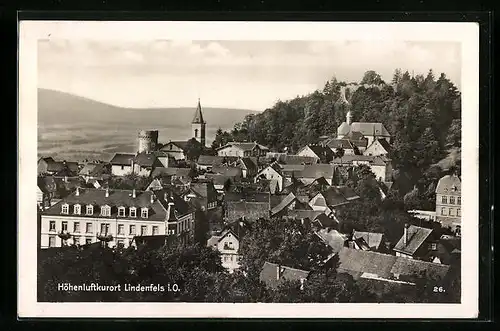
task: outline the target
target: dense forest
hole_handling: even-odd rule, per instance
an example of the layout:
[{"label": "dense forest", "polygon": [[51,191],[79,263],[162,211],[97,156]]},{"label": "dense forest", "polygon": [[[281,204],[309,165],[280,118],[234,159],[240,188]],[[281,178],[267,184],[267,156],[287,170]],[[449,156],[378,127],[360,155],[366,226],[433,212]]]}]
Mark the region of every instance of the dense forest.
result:
[{"label": "dense forest", "polygon": [[272,107],[261,113],[248,115],[242,123],[237,123],[231,131],[218,131],[211,148],[216,148],[230,141],[256,141],[276,151],[282,151],[286,148],[293,153],[306,144],[317,143],[320,136],[336,136],[337,127],[344,121],[348,110],[352,112],[354,121],[363,122],[382,122],[392,136],[393,153],[390,155],[395,173],[396,188],[403,194],[410,194],[405,200],[414,207],[433,208],[429,203],[416,201],[415,195],[424,196],[431,201],[437,179],[445,173],[455,171],[460,175],[461,129],[461,94],[455,85],[442,72],[437,79],[431,69],[427,75],[415,75],[396,69],[391,82],[384,82],[375,71],[367,71],[359,83],[340,82],[334,77],[326,83],[323,89],[286,101],[279,101]]}]

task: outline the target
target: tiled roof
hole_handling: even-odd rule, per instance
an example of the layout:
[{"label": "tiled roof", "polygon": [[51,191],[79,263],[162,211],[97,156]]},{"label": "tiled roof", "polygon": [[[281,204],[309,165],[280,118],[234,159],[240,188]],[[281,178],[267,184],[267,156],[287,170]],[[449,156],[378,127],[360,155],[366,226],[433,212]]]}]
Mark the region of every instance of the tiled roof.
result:
[{"label": "tiled roof", "polygon": [[238,202],[244,200],[244,201],[253,202],[258,202],[269,203],[270,198],[270,194],[269,193],[259,192],[246,192],[242,193],[236,192],[227,192],[224,196],[224,201],[228,202],[232,201],[233,202]]},{"label": "tiled roof", "polygon": [[333,253],[339,253],[342,249],[344,246],[346,240],[345,236],[340,233],[336,230],[332,230],[328,231],[327,229],[322,229],[314,233],[324,242],[327,244],[333,249]]},{"label": "tiled roof", "polygon": [[315,223],[316,221],[318,225],[323,228],[330,228],[337,229],[339,225],[339,222],[336,220],[327,216],[327,215],[323,213],[318,215],[317,215],[314,220]]},{"label": "tiled roof", "polygon": [[192,122],[192,124],[205,124],[206,122],[204,121],[202,112],[201,107],[200,100],[198,100],[197,108],[196,109]]},{"label": "tiled roof", "polygon": [[355,147],[351,144],[350,140],[343,138],[345,139],[335,139],[329,140],[325,145],[332,149],[340,148],[347,149],[354,149]]},{"label": "tiled roof", "polygon": [[262,150],[269,150],[269,148],[265,146],[259,144],[255,142],[230,142],[225,145],[218,148],[217,150],[220,150],[231,146],[237,148],[238,148],[244,151],[250,151],[257,147],[261,149]]},{"label": "tiled roof", "polygon": [[350,125],[345,122],[344,122],[338,127],[337,132],[340,135],[347,135],[350,131]]},{"label": "tiled roof", "polygon": [[235,179],[234,177],[217,174],[207,174],[209,173],[205,174],[205,177],[213,182],[214,185],[221,185],[221,186],[225,185],[228,180],[232,183],[236,180]]},{"label": "tiled roof", "polygon": [[334,158],[332,161],[333,164],[352,164],[355,162],[367,162],[374,165],[386,165],[389,161],[390,163],[390,159],[385,156],[380,156],[358,155],[345,155],[341,158]]},{"label": "tiled roof", "polygon": [[395,246],[393,250],[407,254],[413,255],[421,246],[430,235],[433,230],[431,229],[420,227],[414,225],[410,225],[407,230],[407,242],[405,246],[404,241],[404,233],[403,235]]},{"label": "tiled roof", "polygon": [[[275,263],[265,262],[262,269],[260,273],[259,279],[266,284],[269,288],[278,288],[281,282],[285,280],[290,281],[299,281],[302,279],[307,279],[310,272],[305,270],[297,269],[286,266],[281,266]],[[280,276],[278,279],[278,267],[280,270]]]},{"label": "tiled roof", "polygon": [[170,144],[177,146],[179,148],[184,151],[187,147],[188,143],[188,141],[169,141],[169,142],[165,144],[162,148],[164,150],[168,152],[168,149],[165,150],[164,147]]},{"label": "tiled roof", "polygon": [[383,148],[389,153],[391,153],[392,149],[391,145],[388,143],[386,139],[377,139],[378,143],[380,143]]},{"label": "tiled roof", "polygon": [[230,177],[241,177],[242,175],[242,170],[241,168],[233,167],[215,166],[213,167],[212,168],[212,173]]},{"label": "tiled roof", "polygon": [[292,192],[283,198],[282,201],[277,205],[271,209],[271,216],[272,216],[280,212],[284,209],[288,207],[291,203],[293,203],[296,199],[295,195]]},{"label": "tiled roof", "polygon": [[436,187],[436,193],[439,194],[461,194],[461,181],[459,177],[454,175],[446,175],[439,179],[437,186]]},{"label": "tiled roof", "polygon": [[319,145],[309,145],[305,147],[309,147],[317,156],[317,157],[324,161],[333,157],[333,153],[331,149],[327,147]]},{"label": "tiled roof", "polygon": [[371,136],[375,135],[378,136],[389,137],[391,136],[389,132],[387,130],[382,123],[377,123],[357,122],[353,122],[350,127],[350,131],[359,132],[366,137],[367,136]]},{"label": "tiled roof", "polygon": [[321,192],[321,193],[325,199],[327,206],[332,207],[347,203],[348,201],[337,187],[328,187],[326,190]]},{"label": "tiled roof", "polygon": [[222,237],[223,236],[211,236],[207,241],[207,247],[215,248],[217,245],[219,241]]},{"label": "tiled roof", "polygon": [[167,168],[161,167],[156,167],[152,172],[150,176],[154,178],[165,175],[167,176],[169,175],[173,175],[179,177],[188,177],[190,172],[190,168],[175,168],[171,167]]},{"label": "tiled roof", "polygon": [[243,167],[250,171],[256,171],[258,168],[257,161],[255,158],[247,157],[242,157],[239,162],[241,163]]},{"label": "tiled roof", "polygon": [[238,202],[234,201],[226,202],[226,206],[227,216],[229,221],[233,221],[237,220],[241,218],[249,221],[253,221],[262,218],[269,219],[269,212],[270,208],[269,206],[269,202],[256,202],[240,201]]},{"label": "tiled roof", "polygon": [[364,273],[368,273],[377,275],[383,278],[390,278],[392,275],[391,270],[396,260],[396,256],[369,251],[353,249],[343,247],[339,253],[339,265],[338,270],[352,274],[358,275],[358,276]]},{"label": "tiled roof", "polygon": [[365,142],[365,148],[368,140],[368,139],[365,138],[362,133],[356,131],[352,131],[348,133],[345,138],[349,139],[351,142],[355,142],[360,143]]},{"label": "tiled roof", "polygon": [[288,217],[293,217],[297,219],[308,219],[312,221],[318,217],[318,215],[324,214],[324,212],[323,211],[311,210],[313,209],[303,210],[296,209],[288,212]]},{"label": "tiled roof", "polygon": [[306,165],[300,164],[281,164],[277,166],[282,170],[280,171],[287,172],[293,171],[298,172],[304,170],[304,169]]},{"label": "tiled roof", "polygon": [[[223,164],[229,161],[231,157],[218,156],[208,155],[200,155],[197,161],[198,166],[199,165],[208,166],[218,166]],[[236,157],[232,158],[236,160]]]},{"label": "tiled roof", "polygon": [[335,167],[333,165],[329,164],[314,164],[312,165],[306,165],[303,170],[296,174],[297,179],[298,178],[310,178],[317,179],[323,177],[327,179],[329,179],[333,178],[334,174]]},{"label": "tiled roof", "polygon": [[370,249],[378,250],[382,242],[383,237],[383,233],[363,232],[359,231],[355,231],[353,235],[354,240],[355,239],[362,238],[366,242]]},{"label": "tiled roof", "polygon": [[290,165],[315,164],[317,161],[317,159],[313,157],[306,156],[292,155],[283,155],[278,158],[278,162],[288,165]]},{"label": "tiled roof", "polygon": [[398,257],[393,265],[391,269],[391,273],[395,275],[404,276],[412,276],[421,275],[425,273],[426,278],[429,279],[442,280],[447,274],[449,270],[450,266],[442,264],[429,262],[402,257]]},{"label": "tiled roof", "polygon": [[161,167],[163,166],[161,162],[157,159],[156,155],[155,155],[151,153],[140,153],[135,156],[134,161],[137,164],[143,167],[151,167],[156,166]]},{"label": "tiled roof", "polygon": [[94,175],[94,176],[103,174],[104,168],[104,164],[98,163],[99,164],[93,163],[87,163],[89,164],[85,164],[84,167],[80,170],[79,175],[83,176],[88,175],[86,176]]},{"label": "tiled roof", "polygon": [[131,165],[131,161],[134,160],[135,156],[135,154],[128,154],[120,153],[116,153],[110,161],[110,164],[117,165]]},{"label": "tiled roof", "polygon": [[335,186],[335,189],[339,192],[349,201],[355,200],[360,198],[358,194],[351,188],[347,186]]},{"label": "tiled roof", "polygon": [[200,196],[209,200],[210,201],[215,201],[217,197],[217,192],[212,183],[199,183],[201,182],[193,183],[193,181],[190,185],[191,190],[192,190]]},{"label": "tiled roof", "polygon": [[[167,216],[168,201],[174,201],[176,215],[183,216],[191,212],[189,207],[186,202],[174,194],[165,190],[142,192],[144,191],[136,191],[136,197],[132,198],[132,190],[109,190],[109,197],[105,196],[106,190],[102,189],[84,188],[79,188],[79,194],[73,193],[44,212],[48,215],[61,215],[61,206],[66,203],[72,206],[76,204],[82,205],[82,214],[79,216],[87,216],[84,205],[94,205],[94,214],[88,217],[97,217],[100,213],[100,207],[107,205],[111,207],[111,218],[117,218],[117,208],[122,206],[126,208],[133,207],[140,208],[147,207],[149,210],[147,220],[158,221],[165,220]],[[137,219],[140,219],[140,209],[137,212]],[[155,195],[152,203],[151,201],[151,195]],[[70,215],[72,211],[70,207]]]}]

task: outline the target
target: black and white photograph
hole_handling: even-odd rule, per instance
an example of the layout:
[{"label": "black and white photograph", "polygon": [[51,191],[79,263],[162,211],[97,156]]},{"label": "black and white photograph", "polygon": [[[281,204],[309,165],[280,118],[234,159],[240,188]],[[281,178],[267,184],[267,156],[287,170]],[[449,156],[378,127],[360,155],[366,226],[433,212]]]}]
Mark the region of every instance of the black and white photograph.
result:
[{"label": "black and white photograph", "polygon": [[[478,27],[470,23],[397,23],[125,22],[28,21],[21,25],[19,73],[19,180],[20,184],[19,243],[20,309],[30,316],[77,317],[105,316],[170,317],[472,317],[477,315],[478,156]],[[84,303],[93,309],[77,308]]]}]

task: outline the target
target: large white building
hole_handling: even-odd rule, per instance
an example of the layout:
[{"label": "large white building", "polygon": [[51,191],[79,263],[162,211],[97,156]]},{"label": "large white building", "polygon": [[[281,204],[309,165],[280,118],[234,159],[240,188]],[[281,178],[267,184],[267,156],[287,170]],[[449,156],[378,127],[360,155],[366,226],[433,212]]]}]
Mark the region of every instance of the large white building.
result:
[{"label": "large white building", "polygon": [[40,231],[40,248],[55,247],[74,244],[82,245],[96,242],[104,238],[110,246],[121,245],[128,248],[134,236],[155,235],[175,235],[188,234],[188,238],[194,234],[194,212],[188,203],[172,192],[166,190],[146,191],[103,189],[78,188],[73,193],[42,213]]},{"label": "large white building", "polygon": [[442,226],[447,227],[459,234],[461,229],[461,181],[459,177],[455,175],[446,175],[439,180],[436,189],[436,221],[440,222]]}]

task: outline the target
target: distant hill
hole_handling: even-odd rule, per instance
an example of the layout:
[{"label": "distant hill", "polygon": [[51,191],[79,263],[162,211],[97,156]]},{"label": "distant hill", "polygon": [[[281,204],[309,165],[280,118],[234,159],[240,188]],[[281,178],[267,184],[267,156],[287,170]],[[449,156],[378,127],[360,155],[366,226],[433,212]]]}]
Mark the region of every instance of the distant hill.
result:
[{"label": "distant hill", "polygon": [[[39,88],[38,91],[38,121],[46,125],[55,124],[63,124],[68,121],[73,123],[76,121],[90,121],[109,122],[114,124],[136,122],[140,127],[147,126],[151,123],[152,127],[157,126],[166,127],[185,127],[190,125],[194,113],[195,105],[195,101],[193,101],[193,107],[175,108],[124,108],[111,105],[86,98],[63,92]],[[236,123],[242,121],[247,114],[258,112],[251,110],[203,107],[203,114],[208,127],[215,127],[230,128]]]}]

